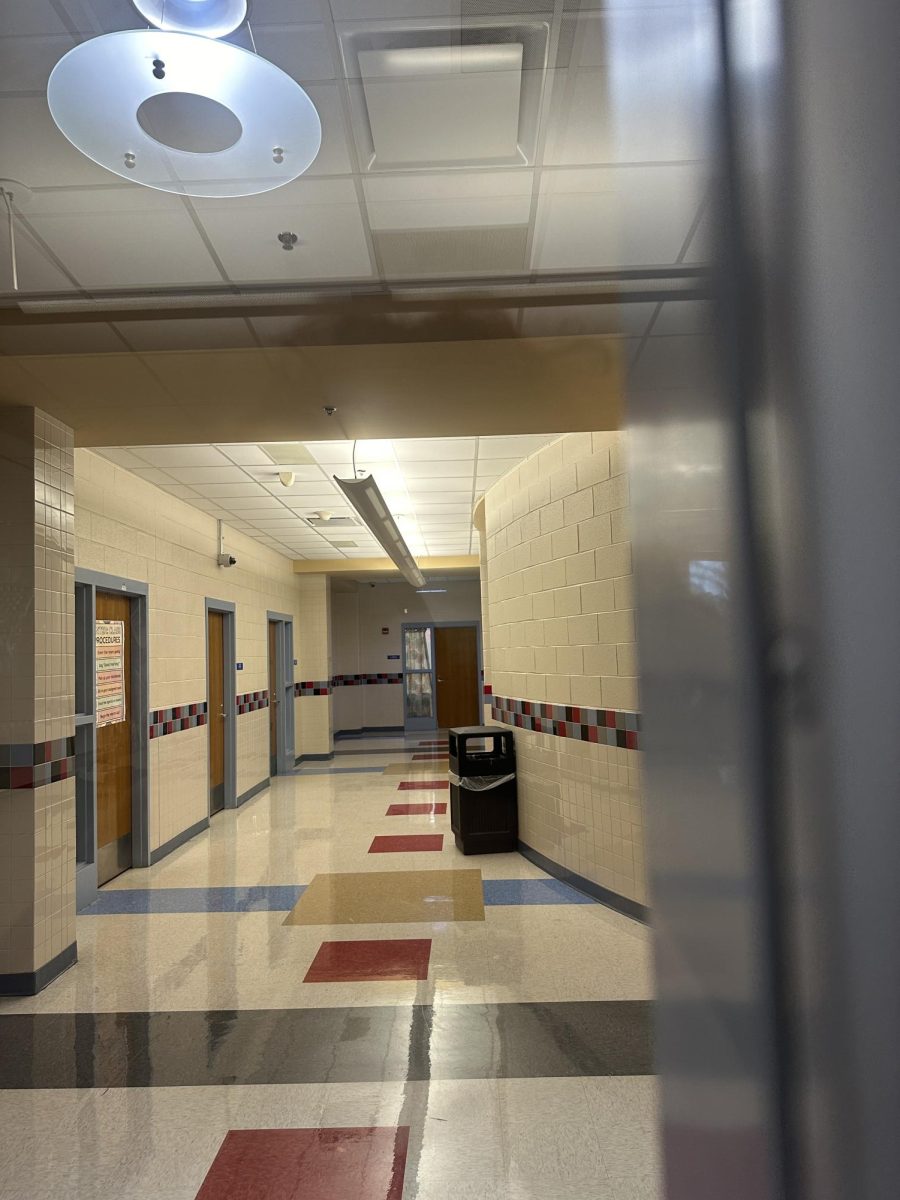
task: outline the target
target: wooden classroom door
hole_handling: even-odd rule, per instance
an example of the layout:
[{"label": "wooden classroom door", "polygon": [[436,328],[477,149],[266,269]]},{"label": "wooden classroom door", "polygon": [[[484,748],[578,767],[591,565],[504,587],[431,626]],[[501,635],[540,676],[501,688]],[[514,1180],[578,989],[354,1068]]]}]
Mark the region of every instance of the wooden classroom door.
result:
[{"label": "wooden classroom door", "polygon": [[207,648],[208,653],[209,771],[209,804],[211,813],[219,812],[225,807],[225,727],[226,721],[225,688],[225,616],[220,612],[209,610]]},{"label": "wooden classroom door", "polygon": [[279,683],[277,665],[277,622],[270,621],[268,625],[268,668],[269,690],[269,723],[270,745],[270,775],[276,775],[278,768],[278,749],[277,724],[280,707]]},{"label": "wooden classroom door", "polygon": [[481,724],[478,699],[479,693],[477,631],[474,626],[435,627],[435,659],[438,726],[443,729]]},{"label": "wooden classroom door", "polygon": [[[121,622],[122,637],[119,658],[124,699],[124,713],[108,710],[104,715],[104,705],[97,701],[96,757],[97,859],[98,886],[132,867],[132,726],[133,718],[131,676],[132,601],[126,596],[96,590],[97,633],[101,642],[118,635],[118,626],[100,626],[101,622]],[[111,674],[116,673],[110,659]],[[112,723],[101,723],[108,718]]]}]

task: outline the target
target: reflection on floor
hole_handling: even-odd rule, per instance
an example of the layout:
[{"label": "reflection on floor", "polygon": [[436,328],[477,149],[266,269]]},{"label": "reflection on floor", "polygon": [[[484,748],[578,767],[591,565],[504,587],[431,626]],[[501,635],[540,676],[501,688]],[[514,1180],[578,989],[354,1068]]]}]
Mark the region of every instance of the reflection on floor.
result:
[{"label": "reflection on floor", "polygon": [[235,812],[218,814],[209,830],[149,870],[134,870],[114,881],[78,922],[79,964],[38,997],[0,1001],[0,1191],[2,1199],[151,1200],[657,1200],[660,1193],[650,1030],[649,934],[643,927],[600,906],[513,854],[463,857],[449,835],[443,762],[415,758],[445,748],[433,736],[344,742],[333,763],[302,767]]}]

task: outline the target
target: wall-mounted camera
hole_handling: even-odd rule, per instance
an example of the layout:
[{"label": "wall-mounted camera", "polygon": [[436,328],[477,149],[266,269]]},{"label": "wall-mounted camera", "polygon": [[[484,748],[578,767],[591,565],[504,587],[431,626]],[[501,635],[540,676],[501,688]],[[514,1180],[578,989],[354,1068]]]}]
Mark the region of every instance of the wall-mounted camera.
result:
[{"label": "wall-mounted camera", "polygon": [[237,564],[237,559],[232,555],[225,553],[220,553],[217,557],[218,565],[222,567],[231,567]]}]

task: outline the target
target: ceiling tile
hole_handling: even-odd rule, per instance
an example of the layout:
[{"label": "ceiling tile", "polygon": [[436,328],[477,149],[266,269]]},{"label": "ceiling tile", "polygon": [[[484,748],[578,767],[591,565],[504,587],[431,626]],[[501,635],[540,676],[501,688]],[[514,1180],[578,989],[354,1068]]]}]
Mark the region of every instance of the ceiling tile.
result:
[{"label": "ceiling tile", "polygon": [[[371,277],[372,269],[356,192],[351,181],[307,178],[248,201],[196,201],[195,209],[230,279],[236,282],[295,282],[319,279]],[[300,240],[294,250],[285,252],[277,238],[281,231],[295,232]]]},{"label": "ceiling tile", "polygon": [[167,473],[155,468],[145,467],[134,468],[133,473],[146,481],[154,484],[158,486],[166,487],[170,485],[173,481],[172,477]]},{"label": "ceiling tile", "polygon": [[532,263],[539,270],[585,270],[674,263],[678,258],[697,208],[703,183],[695,166],[673,165],[543,172]]},{"label": "ceiling tile", "polygon": [[161,207],[149,189],[137,187],[127,195],[134,200],[130,206],[123,204],[124,192],[91,191],[91,206],[85,211],[85,195],[63,192],[49,199],[43,193],[41,209],[29,210],[29,221],[65,267],[86,287],[111,287],[134,288],[223,282],[203,242],[177,198],[168,196],[169,206]]},{"label": "ceiling tile", "polygon": [[[31,91],[43,91],[46,87],[50,73],[56,64],[76,43],[75,38],[69,35],[46,37],[20,37],[0,36],[0,94]],[[8,31],[5,6],[0,29],[5,35]]]},{"label": "ceiling tile", "polygon": [[101,456],[121,467],[128,469],[142,468],[146,465],[136,454],[125,448],[120,448],[106,447],[97,451]]},{"label": "ceiling tile", "polygon": [[512,170],[508,172],[465,173],[442,173],[364,178],[363,183],[369,220],[373,229],[384,230],[459,228],[474,226],[528,225],[530,217],[533,172]]},{"label": "ceiling tile", "polygon": [[408,439],[394,441],[397,458],[403,463],[409,460],[416,462],[453,460],[458,462],[465,459],[473,459],[478,441],[475,437],[474,438]]},{"label": "ceiling tile", "polygon": [[258,484],[246,482],[216,484],[204,483],[202,487],[203,494],[209,497],[221,499],[223,502],[243,498],[265,496],[265,490]]},{"label": "ceiling tile", "polygon": [[263,466],[269,468],[273,466],[272,460],[261,447],[255,444],[221,444],[217,447],[233,462],[239,465],[250,467]]},{"label": "ceiling tile", "polygon": [[403,462],[403,469],[407,478],[411,480],[419,477],[453,477],[472,476],[474,460],[443,460],[435,459],[416,461],[408,460]]},{"label": "ceiling tile", "polygon": [[246,476],[242,470],[234,465],[225,467],[173,467],[168,473],[172,475],[175,481],[191,485],[233,483],[239,483],[246,482]]},{"label": "ceiling tile", "polygon": [[197,467],[230,466],[229,461],[214,447],[206,445],[191,445],[187,446],[148,446],[134,447],[132,452],[151,466],[167,469],[171,467]]}]

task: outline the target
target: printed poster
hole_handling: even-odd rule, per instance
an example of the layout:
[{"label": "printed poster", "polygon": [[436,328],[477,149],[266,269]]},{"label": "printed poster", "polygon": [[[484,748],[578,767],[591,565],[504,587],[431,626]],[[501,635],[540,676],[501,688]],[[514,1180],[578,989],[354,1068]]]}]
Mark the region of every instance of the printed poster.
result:
[{"label": "printed poster", "polygon": [[124,622],[115,620],[96,620],[95,670],[96,678],[96,723],[98,727],[124,722],[126,718],[125,701]]}]

